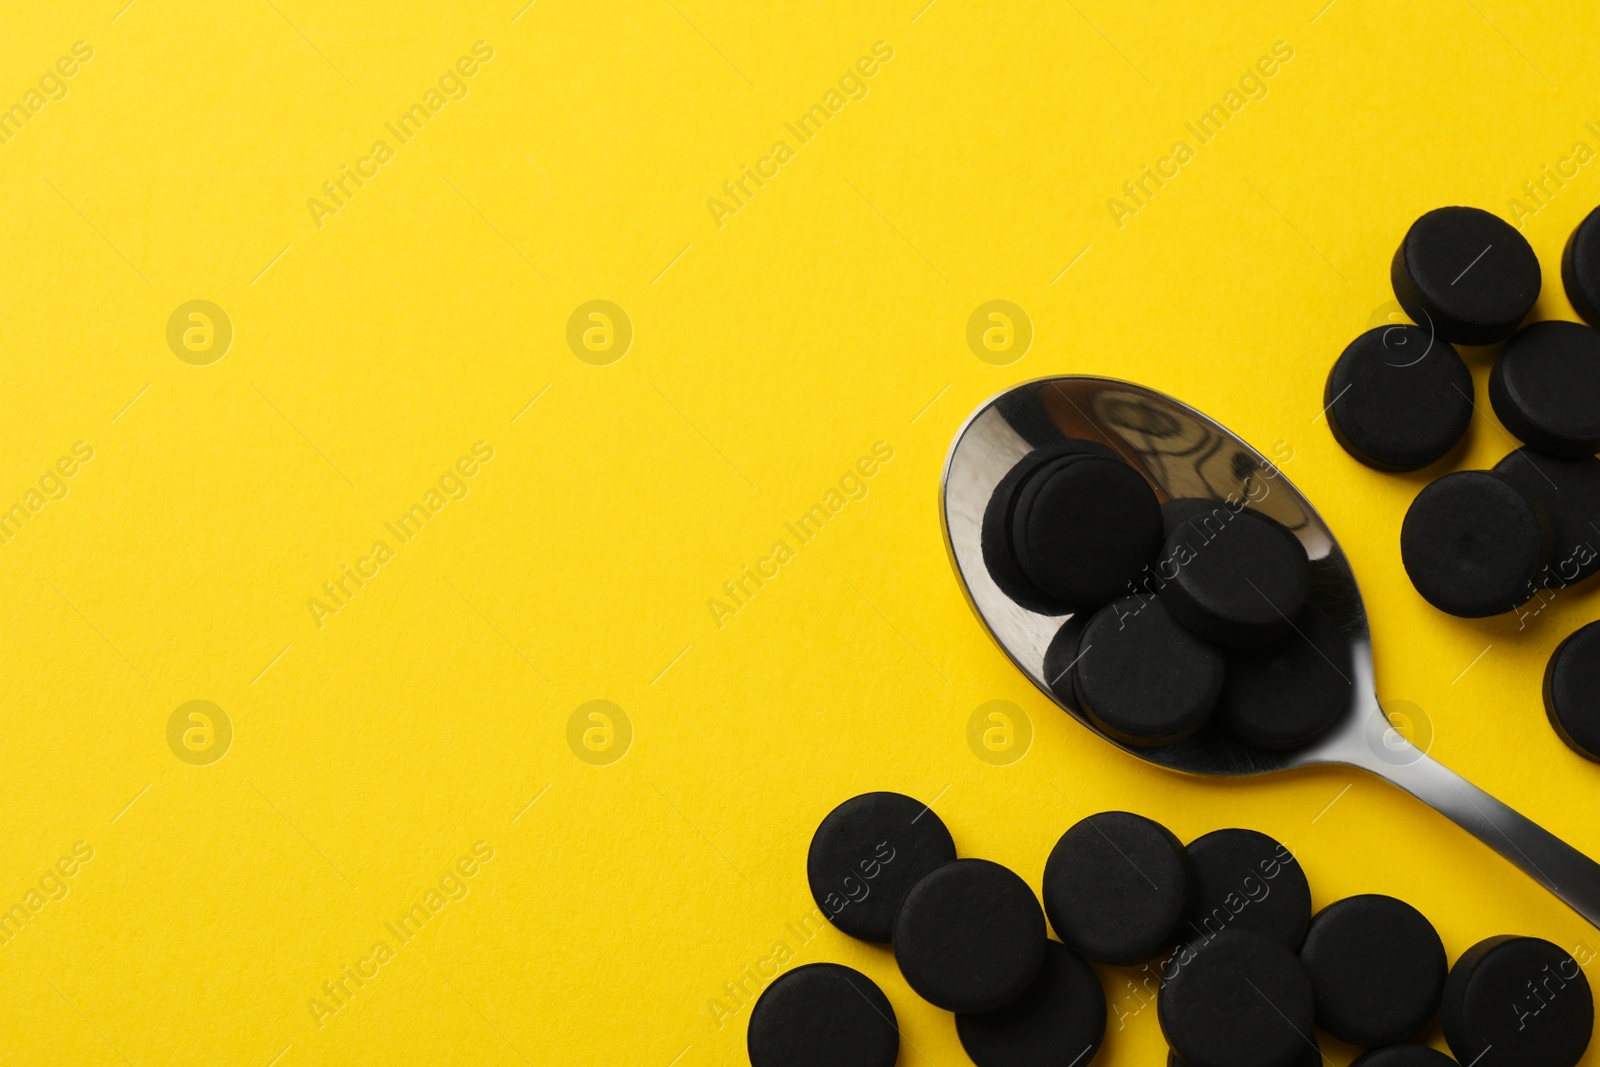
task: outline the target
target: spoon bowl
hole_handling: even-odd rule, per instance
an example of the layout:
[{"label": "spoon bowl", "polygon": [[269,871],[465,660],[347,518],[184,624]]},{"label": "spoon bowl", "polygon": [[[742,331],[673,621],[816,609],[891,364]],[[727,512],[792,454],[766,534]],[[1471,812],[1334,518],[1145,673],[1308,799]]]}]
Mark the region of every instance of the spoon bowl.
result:
[{"label": "spoon bowl", "polygon": [[[1355,575],[1326,522],[1273,461],[1191,406],[1141,386],[1105,377],[1063,376],[1023,383],[987,400],[959,428],[947,458],[940,488],[941,518],[950,559],[970,605],[999,647],[1046,696],[1103,739],[1139,758],[1179,772],[1206,777],[1237,777],[1321,765],[1354,766],[1375,773],[1434,807],[1539,881],[1593,924],[1600,927],[1600,865],[1438,763],[1404,737],[1375,697],[1372,637]],[[1269,751],[1245,746],[1211,724],[1187,739],[1152,747],[1129,746],[1106,735],[1082,712],[1057,698],[1044,674],[1045,650],[1070,615],[1046,615],[1017,601],[1001,587],[985,561],[982,542],[983,516],[996,486],[1029,452],[1075,439],[1094,440],[1113,449],[1150,483],[1159,499],[1208,498],[1234,509],[1248,507],[1288,527],[1307,552],[1312,580],[1309,600],[1336,624],[1351,648],[1352,700],[1339,720],[1317,741],[1295,750]]]}]

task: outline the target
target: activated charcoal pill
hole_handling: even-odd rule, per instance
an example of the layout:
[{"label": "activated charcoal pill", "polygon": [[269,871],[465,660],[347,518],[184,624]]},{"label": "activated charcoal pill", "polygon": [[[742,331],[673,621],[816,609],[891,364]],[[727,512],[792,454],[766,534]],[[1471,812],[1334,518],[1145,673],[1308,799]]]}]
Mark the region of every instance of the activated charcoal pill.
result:
[{"label": "activated charcoal pill", "polygon": [[1099,1048],[1106,1026],[1106,999],[1097,974],[1087,963],[1059,942],[1047,940],[1043,962],[1034,981],[1016,1001],[989,1013],[956,1015],[956,1031],[965,1051],[976,1067],[1069,1067],[1089,1064]]},{"label": "activated charcoal pill", "polygon": [[[1320,1045],[1314,1033],[1308,1036],[1308,1041],[1300,1059],[1293,1067],[1326,1067],[1327,1062],[1323,1057]],[[1167,1060],[1167,1067],[1188,1067],[1178,1056],[1177,1053],[1169,1049],[1169,1054]]]},{"label": "activated charcoal pill", "polygon": [[1220,650],[1178,625],[1159,598],[1129,597],[1100,609],[1084,628],[1075,665],[1072,670],[1078,707],[1108,735],[1128,745],[1149,746],[1177,741],[1197,731],[1209,719],[1223,684],[1224,659]]},{"label": "activated charcoal pill", "polygon": [[1292,621],[1306,603],[1310,583],[1308,558],[1298,539],[1280,524],[1254,511],[1241,508],[1222,523],[1191,517],[1177,524],[1162,548],[1161,573],[1171,575],[1160,591],[1161,601],[1183,627],[1205,640],[1236,648],[1260,647],[1274,643],[1291,633]]},{"label": "activated charcoal pill", "polygon": [[1172,947],[1193,904],[1196,886],[1193,868],[1182,843],[1161,824],[1132,812],[1108,811],[1086,816],[1061,836],[1046,862],[1043,881],[1044,907],[1053,929],[1065,944],[1091,961],[1121,966],[1149,960]]},{"label": "activated charcoal pill", "polygon": [[1514,333],[1502,349],[1489,380],[1489,395],[1493,409],[1507,430],[1528,445],[1548,455],[1569,459],[1592,457],[1600,448],[1600,331],[1578,322],[1545,321],[1532,324]]},{"label": "activated charcoal pill", "polygon": [[1542,508],[1551,524],[1552,552],[1547,570],[1540,578],[1540,586],[1553,590],[1585,578],[1600,569],[1600,459],[1591,456],[1578,459],[1558,459],[1524,446],[1507,455],[1492,470],[1513,483]]},{"label": "activated charcoal pill", "polygon": [[1228,655],[1225,678],[1216,716],[1223,728],[1239,742],[1260,749],[1281,750],[1303,747],[1321,737],[1342,717],[1352,702],[1354,672],[1349,644],[1335,624],[1316,608],[1307,605],[1295,619],[1292,632],[1275,645],[1262,649],[1231,650]]},{"label": "activated charcoal pill", "polygon": [[807,875],[813,897],[828,919],[844,933],[867,941],[890,942],[895,918],[907,891],[927,872],[956,858],[956,849],[947,828],[928,806],[908,796],[892,792],[873,792],[847,799],[824,818],[813,837],[807,857]]},{"label": "activated charcoal pill", "polygon": [[1429,465],[1449,453],[1467,432],[1474,410],[1474,385],[1469,369],[1452,346],[1413,324],[1377,327],[1358,336],[1342,353],[1327,377],[1323,401],[1330,429],[1344,450],[1363,464],[1381,471],[1409,471]]},{"label": "activated charcoal pill", "polygon": [[1179,955],[1175,972],[1158,993],[1158,1019],[1169,1045],[1187,1067],[1298,1067],[1306,1059],[1307,1045],[1315,1045],[1312,1033],[1314,1002],[1311,984],[1294,953],[1272,938],[1248,931],[1232,930],[1219,934],[1197,950],[1187,948]]},{"label": "activated charcoal pill", "polygon": [[1445,985],[1442,1018],[1444,1037],[1460,1063],[1486,1067],[1576,1067],[1591,1040],[1594,1019],[1593,998],[1587,978],[1570,953],[1551,942],[1531,937],[1503,935],[1481,941],[1459,957]]},{"label": "activated charcoal pill", "polygon": [[1350,1067],[1454,1067],[1455,1062],[1443,1053],[1425,1045],[1401,1044],[1371,1051],[1353,1061]]},{"label": "activated charcoal pill", "polygon": [[1033,475],[1054,461],[1068,455],[1089,454],[1120,462],[1116,452],[1099,442],[1081,439],[1072,439],[1037,448],[1021,459],[1004,475],[991,494],[982,521],[980,541],[986,569],[1001,591],[1029,610],[1048,615],[1064,614],[1072,609],[1041,590],[1022,570],[1013,545],[1012,526],[1017,503],[1022,489]]},{"label": "activated charcoal pill", "polygon": [[751,1067],[893,1067],[898,1056],[899,1033],[895,1014],[886,996],[873,981],[854,969],[834,963],[812,963],[795,969],[775,979],[760,996],[752,1010],[747,1035],[747,1049]]},{"label": "activated charcoal pill", "polygon": [[1069,454],[1051,461],[1032,474],[1019,489],[1011,524],[1012,544],[1020,571],[1042,592],[1071,611],[1095,610],[1123,594],[1144,570],[1162,542],[1162,523],[1159,502],[1147,481],[1124,461],[1091,454]]},{"label": "activated charcoal pill", "polygon": [[1549,721],[1563,741],[1577,753],[1590,760],[1600,762],[1600,622],[1593,622],[1582,627],[1562,641],[1549,657],[1543,680],[1543,697]]},{"label": "activated charcoal pill", "polygon": [[1562,277],[1566,293],[1576,312],[1583,320],[1593,326],[1600,324],[1600,207],[1587,215],[1574,230],[1564,248],[1562,263]]},{"label": "activated charcoal pill", "polygon": [[1435,337],[1453,344],[1480,346],[1504,340],[1521,324],[1539,296],[1542,278],[1536,254],[1521,233],[1494,214],[1472,207],[1444,207],[1427,212],[1410,227],[1391,263],[1391,280],[1397,300],[1414,322]]},{"label": "activated charcoal pill", "polygon": [[1081,649],[1081,638],[1088,621],[1087,615],[1081,612],[1073,615],[1063,623],[1047,648],[1043,663],[1043,675],[1050,692],[1064,705],[1074,710],[1080,710],[1075,693],[1075,670]]},{"label": "activated charcoal pill", "polygon": [[1400,541],[1403,565],[1417,592],[1438,609],[1459,617],[1478,618],[1511,611],[1534,595],[1536,581],[1550,554],[1552,542],[1547,516],[1540,507],[1510,481],[1488,471],[1458,471],[1444,476],[1426,486],[1411,503],[1402,525]]},{"label": "activated charcoal pill", "polygon": [[896,917],[893,938],[895,957],[903,976],[914,991],[935,1006],[957,1013],[981,1013],[996,1010],[1018,999],[1030,987],[1043,961],[1047,941],[1044,915],[1031,888],[1014,872],[994,862],[979,859],[959,859],[932,870],[910,889]]},{"label": "activated charcoal pill", "polygon": [[1443,945],[1432,924],[1412,906],[1391,896],[1368,894],[1339,900],[1315,915],[1300,951],[1301,961],[1315,991],[1317,1023],[1331,1035],[1366,1048],[1411,1040],[1438,1012],[1448,964]]},{"label": "activated charcoal pill", "polygon": [[1268,936],[1291,950],[1299,949],[1311,918],[1311,891],[1303,870],[1290,849],[1267,835],[1251,829],[1231,828],[1209,832],[1190,843],[1187,848],[1196,880],[1196,899],[1193,912],[1184,929],[1185,939],[1197,944],[1226,929],[1245,929]]}]

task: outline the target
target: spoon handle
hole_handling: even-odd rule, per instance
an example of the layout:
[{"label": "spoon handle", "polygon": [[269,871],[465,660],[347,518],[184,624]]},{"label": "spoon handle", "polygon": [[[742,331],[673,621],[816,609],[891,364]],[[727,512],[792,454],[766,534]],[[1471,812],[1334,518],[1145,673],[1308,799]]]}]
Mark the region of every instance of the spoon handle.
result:
[{"label": "spoon handle", "polygon": [[1369,770],[1439,811],[1527,873],[1596,927],[1600,927],[1600,864],[1424,753],[1394,731],[1387,730],[1382,743],[1345,752],[1346,761]]}]

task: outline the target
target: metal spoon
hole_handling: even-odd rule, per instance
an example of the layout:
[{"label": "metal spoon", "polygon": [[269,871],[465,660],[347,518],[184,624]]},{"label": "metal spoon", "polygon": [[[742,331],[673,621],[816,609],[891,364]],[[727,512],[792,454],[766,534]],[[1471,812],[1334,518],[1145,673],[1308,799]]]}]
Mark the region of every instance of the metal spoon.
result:
[{"label": "metal spoon", "polygon": [[1097,734],[1102,732],[1084,715],[1055,698],[1043,674],[1044,651],[1068,615],[1043,615],[1017,602],[997,585],[984,561],[981,540],[982,517],[996,484],[1031,450],[1070,438],[1094,439],[1112,447],[1149,480],[1160,498],[1207,497],[1252,507],[1293,530],[1311,559],[1313,602],[1336,623],[1350,642],[1354,669],[1352,706],[1328,733],[1308,747],[1283,753],[1251,749],[1210,726],[1187,740],[1156,747],[1132,747],[1101,736],[1141,759],[1193,775],[1228,777],[1323,765],[1355,766],[1374,773],[1433,807],[1529,874],[1595,926],[1600,926],[1600,865],[1425,754],[1396,730],[1375,697],[1371,634],[1356,579],[1330,530],[1309,502],[1272,462],[1220,425],[1185,404],[1144,387],[1112,379],[1072,376],[1038,380],[1014,387],[982,404],[957,431],[941,481],[941,517],[951,560],[971,606],[1004,652],[1045,694]]}]

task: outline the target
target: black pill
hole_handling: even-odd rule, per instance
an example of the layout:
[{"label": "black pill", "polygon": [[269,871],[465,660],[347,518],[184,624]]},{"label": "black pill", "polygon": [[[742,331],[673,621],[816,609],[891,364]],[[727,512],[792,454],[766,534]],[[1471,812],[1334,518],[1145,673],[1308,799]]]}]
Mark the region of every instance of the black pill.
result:
[{"label": "black pill", "polygon": [[1161,504],[1163,523],[1163,543],[1183,524],[1192,520],[1200,524],[1203,529],[1219,528],[1232,519],[1242,506],[1219,499],[1206,497],[1172,498]]},{"label": "black pill", "polygon": [[1600,762],[1600,622],[1592,622],[1575,631],[1560,643],[1549,658],[1543,680],[1543,697],[1549,721],[1563,741],[1576,752],[1588,759]]},{"label": "black pill", "polygon": [[1494,472],[1509,480],[1543,508],[1551,526],[1552,550],[1546,584],[1555,587],[1583,579],[1600,570],[1600,459],[1590,457],[1574,460],[1557,459],[1524,446],[1507,455],[1493,468]]},{"label": "black pill", "polygon": [[929,1002],[948,1011],[977,1013],[995,1010],[1019,998],[1038,973],[1047,941],[1044,916],[1032,890],[1017,874],[998,864],[980,859],[959,859],[928,872],[908,893],[896,919],[893,939],[897,964],[910,987]]},{"label": "black pill", "polygon": [[1343,899],[1323,909],[1313,918],[1299,955],[1315,991],[1317,1023],[1332,1036],[1367,1048],[1407,1041],[1424,1028],[1438,1010],[1448,968],[1444,947],[1432,924],[1416,908],[1391,896],[1368,894]]},{"label": "black pill", "polygon": [[1079,708],[1074,689],[1076,664],[1081,650],[1081,637],[1089,619],[1086,613],[1079,612],[1073,615],[1061,626],[1047,648],[1043,663],[1043,675],[1053,695],[1065,705],[1076,710]]},{"label": "black pill", "polygon": [[1411,1044],[1402,1044],[1374,1050],[1358,1057],[1350,1067],[1455,1067],[1455,1061],[1441,1052],[1427,1046]]},{"label": "black pill", "polygon": [[1528,445],[1555,457],[1575,459],[1593,456],[1600,448],[1600,332],[1579,322],[1549,321],[1534,323],[1516,332],[1502,349],[1489,379],[1489,396],[1495,412],[1507,429]]},{"label": "black pill", "polygon": [[1022,570],[1017,560],[1011,534],[1013,517],[1020,490],[1030,477],[1052,461],[1072,454],[1091,454],[1114,460],[1118,459],[1117,454],[1107,446],[1090,440],[1073,439],[1038,448],[1018,461],[996,486],[986,506],[981,529],[980,542],[986,567],[998,587],[1024,607],[1043,614],[1063,614],[1072,609],[1040,590]]},{"label": "black pill", "polygon": [[1192,517],[1182,523],[1165,539],[1161,567],[1172,576],[1161,589],[1161,600],[1182,625],[1202,638],[1232,647],[1258,647],[1278,641],[1291,632],[1291,621],[1303,607],[1309,592],[1309,567],[1305,551],[1293,534],[1274,521],[1248,509],[1240,509],[1224,524]]},{"label": "black pill", "polygon": [[1221,651],[1187,631],[1174,620],[1160,599],[1131,597],[1101,608],[1085,626],[1073,675],[1078,707],[1110,736],[1129,745],[1148,746],[1171,742],[1190,735],[1207,721],[1217,701],[1223,680],[1224,660]]},{"label": "black pill", "polygon": [[[1309,1042],[1300,1060],[1296,1063],[1294,1067],[1323,1067],[1324,1061],[1319,1043],[1316,1038],[1314,1033],[1307,1035]],[[1187,1067],[1183,1060],[1179,1058],[1176,1052],[1169,1050],[1168,1067]]]},{"label": "black pill", "polygon": [[1488,471],[1461,471],[1447,474],[1426,486],[1411,503],[1402,525],[1400,541],[1403,565],[1417,592],[1438,609],[1459,617],[1476,618],[1507,612],[1527,601],[1534,591],[1534,583],[1546,561],[1552,544],[1547,519],[1541,509],[1510,481]]},{"label": "black pill", "polygon": [[1345,349],[1329,373],[1323,398],[1329,427],[1339,443],[1354,459],[1381,471],[1403,471],[1421,468],[1445,456],[1466,433],[1473,413],[1474,382],[1466,365],[1452,346],[1414,325],[1391,325],[1372,329],[1360,335]]},{"label": "black pill", "polygon": [[1054,459],[1030,476],[1019,489],[1012,522],[1012,543],[1021,571],[1042,591],[1072,611],[1093,610],[1126,593],[1160,547],[1162,530],[1159,502],[1146,480],[1122,460],[1079,453]]},{"label": "black pill", "polygon": [[1584,218],[1574,230],[1565,246],[1562,261],[1562,278],[1567,295],[1578,315],[1591,325],[1600,324],[1600,207]]},{"label": "black pill", "polygon": [[1590,1042],[1594,1019],[1593,997],[1585,974],[1570,954],[1556,945],[1538,938],[1503,935],[1480,941],[1461,956],[1451,970],[1445,988],[1442,1018],[1444,1037],[1459,1062],[1480,1067],[1575,1067]]},{"label": "black pill", "polygon": [[1223,932],[1197,951],[1185,950],[1174,973],[1158,993],[1158,1020],[1170,1047],[1187,1067],[1299,1067],[1312,1043],[1313,997],[1310,981],[1292,951],[1268,937],[1241,929]]},{"label": "black pill", "polygon": [[1227,929],[1247,930],[1268,936],[1291,950],[1299,949],[1311,918],[1311,893],[1304,871],[1287,847],[1265,834],[1250,829],[1232,828],[1209,832],[1189,844],[1187,850],[1196,877],[1196,897],[1192,914],[1185,927],[1186,940],[1199,943]]},{"label": "black pill", "polygon": [[1141,815],[1109,810],[1085,817],[1064,833],[1050,853],[1043,875],[1043,904],[1053,929],[1066,945],[1091,961],[1126,966],[1148,960],[1173,947],[1194,900],[1195,880],[1191,862],[1181,842],[1167,828]]},{"label": "black pill", "polygon": [[1334,623],[1314,607],[1306,606],[1295,619],[1293,631],[1278,644],[1264,649],[1232,650],[1227,655],[1225,678],[1215,717],[1229,734],[1246,745],[1269,750],[1291,749],[1311,743],[1333,726],[1349,707],[1353,691],[1353,666],[1349,644]]},{"label": "black pill", "polygon": [[751,1067],[893,1067],[898,1055],[899,1033],[896,1018],[888,999],[873,981],[854,969],[833,963],[812,963],[782,974],[761,994],[752,1011],[747,1032],[747,1049]]},{"label": "black pill", "polygon": [[1392,261],[1391,280],[1397,300],[1413,320],[1446,342],[1480,346],[1503,340],[1514,331],[1533,306],[1540,291],[1542,277],[1537,257],[1526,239],[1508,223],[1487,211],[1468,207],[1444,207],[1425,213],[1410,227]]},{"label": "black pill", "polygon": [[871,942],[891,941],[894,919],[907,892],[925,873],[956,858],[954,842],[942,821],[924,803],[894,792],[874,792],[853,797],[832,810],[820,824],[810,844],[806,872],[813,897],[828,919],[845,933]]},{"label": "black pill", "polygon": [[1106,1027],[1106,999],[1098,977],[1089,965],[1058,941],[1046,941],[1044,960],[1034,981],[1016,1001],[989,1013],[956,1015],[956,1029],[963,1048],[976,1067],[1069,1067],[1089,1064],[1098,1049]]}]

